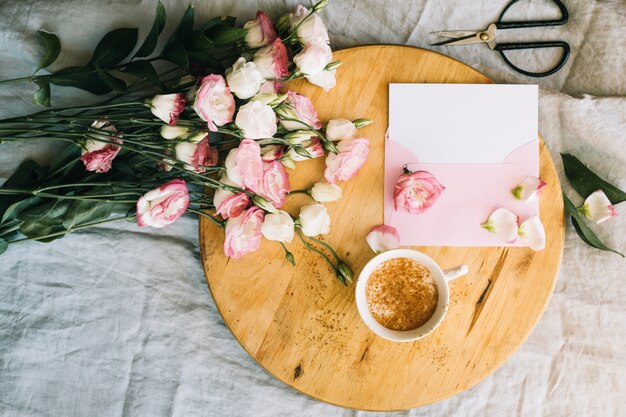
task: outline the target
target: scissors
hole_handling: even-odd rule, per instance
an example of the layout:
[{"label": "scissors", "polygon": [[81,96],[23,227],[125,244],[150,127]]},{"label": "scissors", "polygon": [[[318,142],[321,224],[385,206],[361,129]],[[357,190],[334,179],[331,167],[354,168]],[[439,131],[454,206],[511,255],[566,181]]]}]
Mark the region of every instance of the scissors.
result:
[{"label": "scissors", "polygon": [[[565,65],[569,57],[570,52],[570,48],[569,44],[563,41],[546,41],[511,43],[496,43],[497,29],[511,29],[537,27],[554,26],[563,25],[568,21],[569,15],[565,5],[559,0],[553,0],[555,4],[559,7],[561,14],[561,19],[554,19],[530,21],[502,21],[505,15],[512,5],[513,5],[519,0],[512,0],[504,9],[496,22],[491,23],[485,30],[479,31],[441,31],[431,33],[435,35],[453,38],[453,39],[433,44],[431,46],[441,46],[445,45],[449,46],[473,44],[478,43],[485,43],[493,50],[499,51],[506,63],[513,69],[522,74],[533,77],[544,77],[555,73]],[[559,62],[552,68],[543,72],[530,72],[516,66],[507,58],[504,51],[540,48],[552,48],[554,47],[563,48],[563,53]]]}]

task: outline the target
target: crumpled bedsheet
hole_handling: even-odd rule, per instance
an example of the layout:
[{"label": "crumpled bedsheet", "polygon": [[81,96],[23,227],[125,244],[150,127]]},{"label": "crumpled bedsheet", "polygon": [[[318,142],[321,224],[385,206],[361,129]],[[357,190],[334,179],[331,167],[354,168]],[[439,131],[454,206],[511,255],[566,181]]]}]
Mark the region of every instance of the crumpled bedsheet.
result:
[{"label": "crumpled bedsheet", "polygon": [[[322,403],[299,393],[270,376],[245,353],[222,322],[207,289],[199,256],[197,219],[184,218],[164,230],[141,230],[130,224],[104,226],[80,232],[50,244],[28,243],[16,244],[0,257],[0,417],[194,416],[363,416],[375,414],[349,410]],[[556,289],[545,314],[527,341],[498,371],[469,390],[437,404],[393,414],[416,416],[586,416],[616,417],[626,415],[626,261],[618,255],[589,248],[577,236],[568,221],[562,267]],[[564,189],[577,205],[581,200],[564,178],[559,152],[575,153],[603,177],[626,189],[626,5],[623,0],[567,0],[570,22],[558,28],[502,31],[502,40],[564,39],[573,47],[569,62],[560,72],[546,79],[529,79],[510,70],[498,54],[483,45],[433,48],[468,63],[500,83],[540,83],[540,130],[556,162]],[[53,69],[84,62],[101,36],[114,27],[140,26],[140,37],[149,30],[156,2],[107,0],[1,1],[0,6],[0,79],[31,74],[41,53],[35,33],[40,28],[59,34],[64,51]],[[364,44],[389,43],[428,47],[431,31],[446,29],[479,29],[497,18],[506,1],[420,0],[332,0],[323,15],[331,32],[332,47],[340,48]],[[260,7],[276,17],[294,6],[294,1],[200,1],[195,2],[196,15],[203,19],[226,13],[249,20]],[[0,183],[27,157],[45,163],[59,148],[52,143],[0,144]],[[30,84],[0,85],[0,118],[38,110],[29,100],[34,90]],[[595,228],[610,246],[626,252],[626,204],[617,205],[618,217]],[[543,17],[559,15],[556,7],[546,0],[523,0],[511,10],[511,17]],[[69,105],[96,99],[71,89],[54,90],[55,105]],[[530,68],[552,58],[541,51],[521,51],[511,58]],[[165,32],[172,32],[187,2],[164,1],[169,17]]]}]

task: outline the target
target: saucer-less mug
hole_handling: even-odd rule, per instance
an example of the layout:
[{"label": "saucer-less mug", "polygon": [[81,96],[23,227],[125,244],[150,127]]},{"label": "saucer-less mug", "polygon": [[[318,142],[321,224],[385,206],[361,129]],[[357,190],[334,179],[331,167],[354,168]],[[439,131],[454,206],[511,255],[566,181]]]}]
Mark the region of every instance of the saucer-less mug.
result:
[{"label": "saucer-less mug", "polygon": [[[406,342],[421,339],[432,333],[443,320],[448,309],[449,301],[449,287],[448,282],[467,273],[469,268],[464,265],[444,270],[431,258],[423,253],[412,249],[393,249],[377,255],[367,263],[360,273],[355,289],[355,296],[357,308],[362,319],[369,329],[378,335],[391,341]],[[369,310],[366,297],[366,288],[370,276],[382,262],[395,258],[404,258],[413,259],[428,268],[437,285],[438,293],[438,303],[435,311],[429,320],[421,326],[414,329],[403,331],[392,330],[383,326],[374,319]]]}]

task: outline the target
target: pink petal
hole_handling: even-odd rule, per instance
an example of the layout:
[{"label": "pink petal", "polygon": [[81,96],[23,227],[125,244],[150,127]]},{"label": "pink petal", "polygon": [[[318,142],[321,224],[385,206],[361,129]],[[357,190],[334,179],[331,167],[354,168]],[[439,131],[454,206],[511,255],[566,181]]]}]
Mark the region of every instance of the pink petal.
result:
[{"label": "pink petal", "polygon": [[547,184],[540,178],[532,176],[528,176],[519,184],[510,191],[516,199],[524,202],[531,201],[537,198],[539,191]]},{"label": "pink petal", "polygon": [[578,210],[589,219],[599,224],[617,215],[613,206],[604,192],[600,189],[592,193],[585,201],[583,206]]},{"label": "pink petal", "polygon": [[397,231],[394,227],[383,225],[377,225],[372,228],[366,237],[366,241],[373,251],[377,254],[389,250],[399,247],[400,237]]},{"label": "pink petal", "polygon": [[498,239],[504,242],[511,243],[515,242],[517,236],[519,224],[519,218],[516,214],[505,208],[501,207],[494,211],[486,222],[480,225],[486,230],[496,235]]},{"label": "pink petal", "polygon": [[519,228],[518,234],[525,243],[532,249],[536,251],[543,250],[545,247],[545,243],[546,239],[544,227],[539,217],[537,216],[533,216],[522,223]]}]

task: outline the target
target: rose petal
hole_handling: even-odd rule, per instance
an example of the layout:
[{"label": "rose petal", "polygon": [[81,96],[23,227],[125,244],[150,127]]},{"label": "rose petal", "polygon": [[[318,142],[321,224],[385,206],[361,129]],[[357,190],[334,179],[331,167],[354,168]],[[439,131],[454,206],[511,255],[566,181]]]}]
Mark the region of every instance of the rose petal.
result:
[{"label": "rose petal", "polygon": [[501,207],[494,211],[486,222],[480,225],[486,230],[496,235],[498,239],[504,242],[511,243],[515,242],[517,236],[519,224],[519,218],[516,214],[505,208]]},{"label": "rose petal", "polygon": [[377,254],[381,253],[385,251],[397,248],[399,245],[400,237],[397,231],[394,227],[383,225],[377,225],[372,228],[366,237],[366,241],[373,251]]},{"label": "rose petal", "polygon": [[534,176],[528,176],[519,184],[510,191],[516,199],[522,201],[526,202],[535,200],[539,192],[546,184],[542,179]]},{"label": "rose petal", "polygon": [[585,201],[582,207],[577,209],[589,219],[593,221],[597,224],[599,224],[617,215],[613,206],[604,192],[600,189],[592,193]]},{"label": "rose petal", "polygon": [[525,243],[532,249],[536,251],[543,250],[545,247],[545,240],[546,240],[544,227],[539,217],[540,216],[533,216],[522,223],[519,227],[518,234]]}]

